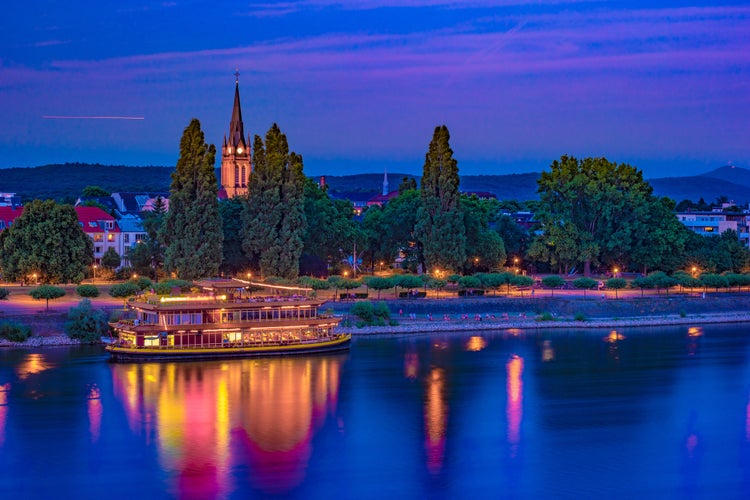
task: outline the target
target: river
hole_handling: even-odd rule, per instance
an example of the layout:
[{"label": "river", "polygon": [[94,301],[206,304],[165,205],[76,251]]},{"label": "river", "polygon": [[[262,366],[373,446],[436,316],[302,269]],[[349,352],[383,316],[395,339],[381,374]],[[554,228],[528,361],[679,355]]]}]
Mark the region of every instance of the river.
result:
[{"label": "river", "polygon": [[453,498],[745,498],[750,486],[750,369],[748,328],[739,325],[591,331],[505,331],[392,338],[356,337],[348,354],[203,362],[112,364],[100,347],[0,350],[0,498]]}]

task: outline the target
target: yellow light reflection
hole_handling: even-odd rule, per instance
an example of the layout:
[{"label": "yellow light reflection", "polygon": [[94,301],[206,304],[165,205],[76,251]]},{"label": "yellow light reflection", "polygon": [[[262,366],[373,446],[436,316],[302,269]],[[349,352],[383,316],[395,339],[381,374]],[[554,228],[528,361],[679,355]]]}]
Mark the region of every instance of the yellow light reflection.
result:
[{"label": "yellow light reflection", "polygon": [[542,361],[545,362],[553,361],[555,358],[555,352],[551,344],[551,340],[544,340],[542,344]]},{"label": "yellow light reflection", "polygon": [[603,340],[606,342],[611,343],[615,343],[626,338],[623,334],[618,333],[616,330],[612,330]]},{"label": "yellow light reflection", "polygon": [[231,464],[246,463],[253,486],[268,495],[286,495],[304,479],[314,434],[336,408],[343,356],[233,360],[229,362],[179,363],[113,365],[115,396],[123,402],[135,435],[147,440],[154,435],[163,468],[175,474],[170,492],[173,496],[189,496],[201,498],[227,497],[234,490]]},{"label": "yellow light reflection", "polygon": [[506,412],[508,429],[507,430],[507,436],[511,457],[516,457],[520,442],[521,436],[520,432],[522,420],[522,410],[523,388],[522,376],[524,363],[522,357],[513,355],[506,365],[506,374],[507,380],[506,384],[507,398]]},{"label": "yellow light reflection", "polygon": [[430,473],[435,474],[439,473],[443,465],[448,414],[448,408],[445,397],[445,373],[443,369],[433,368],[427,378],[425,409],[425,444],[427,467]]},{"label": "yellow light reflection", "polygon": [[406,352],[404,359],[404,373],[405,377],[412,380],[416,379],[418,375],[419,365],[419,358],[417,352]]},{"label": "yellow light reflection", "polygon": [[100,434],[101,424],[103,409],[101,399],[101,393],[99,388],[94,384],[89,389],[87,406],[89,421],[89,430],[92,442],[98,441]]},{"label": "yellow light reflection", "polygon": [[50,368],[52,365],[46,362],[42,354],[38,353],[29,353],[24,360],[18,365],[17,372],[19,379],[23,380],[27,378],[31,375],[37,374]]},{"label": "yellow light reflection", "polygon": [[691,337],[699,337],[703,335],[703,331],[702,327],[690,327],[688,330],[688,336]]},{"label": "yellow light reflection", "polygon": [[479,336],[473,336],[468,339],[465,348],[467,351],[476,352],[480,351],[486,347],[487,343],[483,337]]}]

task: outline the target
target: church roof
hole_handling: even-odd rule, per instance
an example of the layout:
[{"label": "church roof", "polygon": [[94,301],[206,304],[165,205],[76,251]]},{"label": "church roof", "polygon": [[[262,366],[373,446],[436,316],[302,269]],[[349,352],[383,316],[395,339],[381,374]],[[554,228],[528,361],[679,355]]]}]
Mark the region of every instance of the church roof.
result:
[{"label": "church roof", "polygon": [[229,146],[236,147],[239,145],[245,147],[244,130],[244,125],[242,119],[240,100],[238,78],[237,78],[235,90],[235,94],[229,133]]}]

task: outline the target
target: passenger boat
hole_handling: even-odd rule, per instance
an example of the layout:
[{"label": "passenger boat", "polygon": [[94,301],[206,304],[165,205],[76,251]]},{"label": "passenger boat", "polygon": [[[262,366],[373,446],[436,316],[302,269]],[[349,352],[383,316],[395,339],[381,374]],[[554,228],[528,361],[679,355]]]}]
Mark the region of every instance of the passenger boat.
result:
[{"label": "passenger boat", "polygon": [[[116,339],[105,348],[116,361],[197,359],[302,354],[348,349],[351,339],[351,334],[335,333],[340,320],[331,314],[319,311],[323,301],[310,297],[312,289],[297,287],[277,286],[234,279],[197,281],[198,293],[158,296],[152,293],[137,297],[126,304],[130,312],[121,319],[110,324],[116,335]],[[253,295],[252,289],[262,289],[268,293]]]}]

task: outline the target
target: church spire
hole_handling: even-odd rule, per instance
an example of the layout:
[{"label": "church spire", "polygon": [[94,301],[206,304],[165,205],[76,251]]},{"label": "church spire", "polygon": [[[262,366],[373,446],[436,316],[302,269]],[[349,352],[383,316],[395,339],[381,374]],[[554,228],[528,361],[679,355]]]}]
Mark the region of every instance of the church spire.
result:
[{"label": "church spire", "polygon": [[387,173],[387,169],[384,169],[384,178],[382,188],[382,195],[385,196],[390,192],[389,187],[389,183]]},{"label": "church spire", "polygon": [[239,71],[235,72],[236,81],[234,101],[232,113],[232,117],[230,122],[229,139],[229,146],[234,148],[239,147],[245,147],[244,130],[244,125],[242,119],[239,91]]}]

